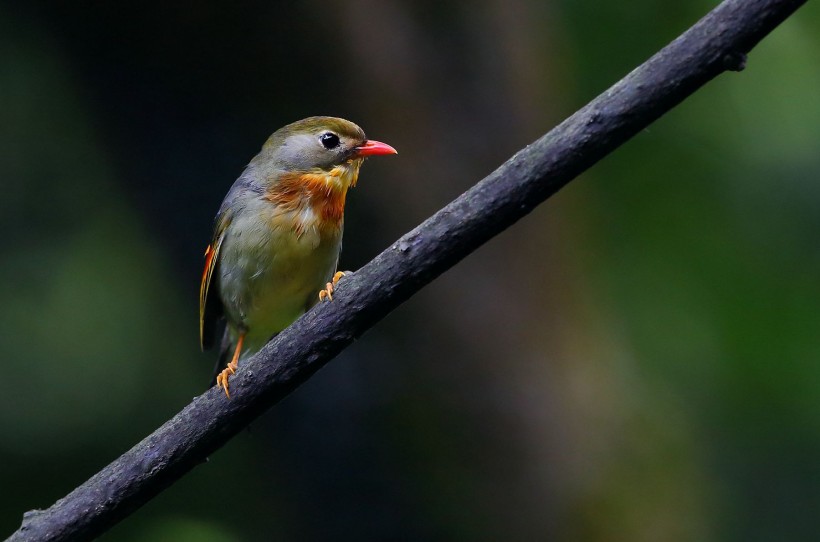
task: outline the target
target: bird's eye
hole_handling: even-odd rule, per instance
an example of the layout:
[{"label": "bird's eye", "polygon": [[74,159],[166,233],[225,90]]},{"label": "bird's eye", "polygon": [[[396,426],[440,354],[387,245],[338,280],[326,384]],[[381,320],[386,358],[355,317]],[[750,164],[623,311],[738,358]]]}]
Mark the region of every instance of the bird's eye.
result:
[{"label": "bird's eye", "polygon": [[322,144],[325,148],[330,150],[336,148],[340,143],[339,136],[331,132],[326,132],[320,136],[320,140]]}]

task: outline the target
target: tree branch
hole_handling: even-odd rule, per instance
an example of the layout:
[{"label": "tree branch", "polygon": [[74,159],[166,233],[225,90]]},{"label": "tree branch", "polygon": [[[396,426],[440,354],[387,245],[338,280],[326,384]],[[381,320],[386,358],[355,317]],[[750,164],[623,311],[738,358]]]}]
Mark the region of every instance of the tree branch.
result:
[{"label": "tree branch", "polygon": [[50,508],[26,512],[21,528],[10,536],[9,541],[75,541],[92,539],[120,521],[204,460],[249,423],[297,387],[354,340],[418,290],[527,213],[595,163],[723,71],[744,69],[746,55],[761,39],[796,10],[805,0],[726,0],[686,32],[630,74],[537,141],[523,149],[486,178],[403,237],[354,274],[344,279],[331,302],[318,305],[271,341],[231,379],[232,399],[228,401],[220,390],[214,388],[200,396],[160,428]]}]

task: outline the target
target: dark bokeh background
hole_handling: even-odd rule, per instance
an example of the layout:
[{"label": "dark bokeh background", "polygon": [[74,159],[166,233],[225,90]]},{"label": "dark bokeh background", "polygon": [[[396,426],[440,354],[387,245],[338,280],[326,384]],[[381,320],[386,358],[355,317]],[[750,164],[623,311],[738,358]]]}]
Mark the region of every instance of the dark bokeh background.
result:
[{"label": "dark bokeh background", "polygon": [[[197,469],[102,538],[111,541],[413,540],[810,540],[820,529],[820,69],[820,8],[813,1],[753,51],[746,72],[721,77],[404,305],[281,404]],[[229,185],[273,129],[308,115],[346,116],[401,151],[397,158],[369,161],[349,202],[343,268],[353,270],[660,48],[714,5],[708,1],[497,0],[472,2],[350,0],[295,3],[0,3],[0,347],[5,391],[0,396],[0,535],[15,530],[25,509],[48,506],[134,444],[205,389],[214,358],[197,350],[197,290],[213,215]]]}]

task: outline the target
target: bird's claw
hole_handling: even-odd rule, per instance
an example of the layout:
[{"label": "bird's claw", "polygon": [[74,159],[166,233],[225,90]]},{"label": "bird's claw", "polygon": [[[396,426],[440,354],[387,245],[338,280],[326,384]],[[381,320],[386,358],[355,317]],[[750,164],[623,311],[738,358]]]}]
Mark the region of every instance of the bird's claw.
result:
[{"label": "bird's claw", "polygon": [[229,377],[235,373],[238,366],[235,360],[229,363],[224,370],[220,372],[216,379],[216,385],[224,390],[226,395],[230,400],[229,385]]},{"label": "bird's claw", "polygon": [[333,299],[332,295],[339,280],[348,273],[341,271],[337,271],[334,275],[331,281],[327,283],[324,289],[319,292],[319,301],[332,301]]},{"label": "bird's claw", "polygon": [[318,293],[320,302],[327,300],[332,302],[332,293],[334,288],[332,283],[329,282],[325,285],[327,286]]}]

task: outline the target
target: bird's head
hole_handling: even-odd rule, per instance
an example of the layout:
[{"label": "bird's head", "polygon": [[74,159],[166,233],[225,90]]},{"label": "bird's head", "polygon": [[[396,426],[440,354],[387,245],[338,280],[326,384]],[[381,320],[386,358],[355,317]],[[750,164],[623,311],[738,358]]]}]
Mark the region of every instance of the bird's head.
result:
[{"label": "bird's head", "polygon": [[319,217],[334,227],[339,225],[343,213],[346,193],[349,187],[355,186],[361,164],[369,156],[396,154],[396,150],[387,144],[367,139],[363,130],[352,122],[337,117],[310,117],[285,126],[277,131],[268,139],[260,153],[251,162],[250,167],[257,173],[252,177],[262,180],[267,200],[285,210],[312,210],[298,216]]},{"label": "bird's head", "polygon": [[278,130],[268,139],[259,155],[254,160],[257,165],[271,167],[277,171],[287,173],[318,174],[341,170],[345,177],[350,176],[349,184],[355,184],[357,173],[363,159],[369,156],[393,154],[397,152],[393,147],[384,143],[367,139],[364,132],[358,125],[341,118],[317,116],[304,119],[285,126]]}]

